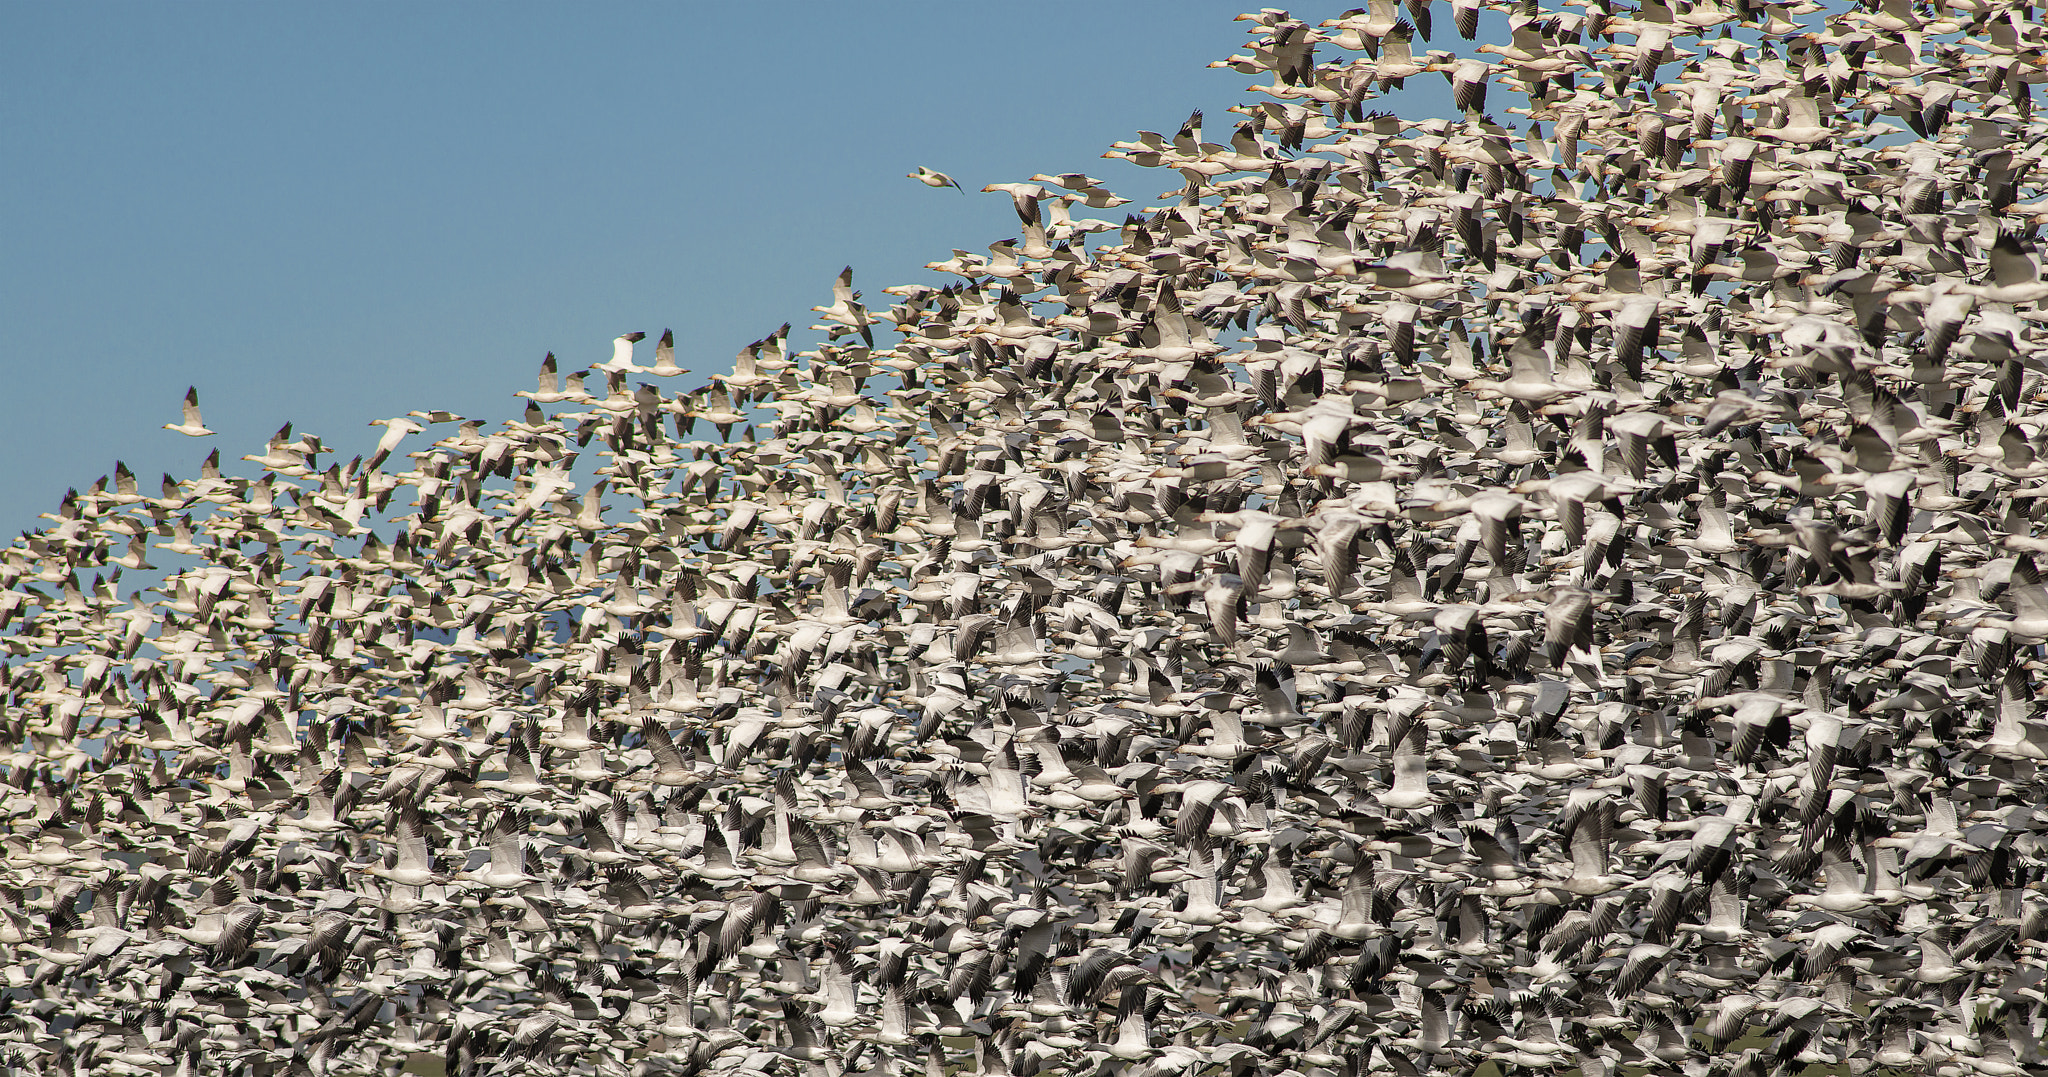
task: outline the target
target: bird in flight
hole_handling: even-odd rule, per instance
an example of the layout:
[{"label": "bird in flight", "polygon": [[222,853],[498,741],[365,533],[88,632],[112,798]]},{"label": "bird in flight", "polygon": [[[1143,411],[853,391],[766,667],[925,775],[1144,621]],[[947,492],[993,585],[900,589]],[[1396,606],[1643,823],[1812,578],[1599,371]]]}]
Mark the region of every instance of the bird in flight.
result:
[{"label": "bird in flight", "polygon": [[951,187],[965,193],[960,184],[950,176],[923,166],[917,166],[914,172],[906,174],[907,178],[913,178],[930,187],[937,188]]},{"label": "bird in flight", "polygon": [[182,422],[177,424],[164,424],[164,429],[171,430],[187,436],[197,437],[210,436],[216,433],[203,425],[198,399],[195,387],[188,387],[182,406]]}]

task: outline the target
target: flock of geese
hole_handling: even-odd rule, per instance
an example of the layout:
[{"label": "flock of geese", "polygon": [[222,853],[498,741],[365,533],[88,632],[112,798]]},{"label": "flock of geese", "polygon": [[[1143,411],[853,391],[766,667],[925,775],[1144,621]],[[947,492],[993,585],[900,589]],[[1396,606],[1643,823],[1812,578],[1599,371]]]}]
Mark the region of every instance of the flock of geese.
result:
[{"label": "flock of geese", "polygon": [[[2041,1074],[2048,1005],[2048,718],[2041,703],[2047,457],[2038,167],[2048,131],[2031,106],[2048,39],[2027,3],[1615,0],[1449,0],[1454,31],[1474,38],[1482,6],[1505,13],[1511,40],[1455,55],[1429,0],[1380,1],[1319,24],[1265,9],[1230,67],[1261,80],[1222,142],[1195,115],[1172,136],[1145,132],[1110,153],[1175,178],[1164,205],[1114,221],[1085,215],[1128,202],[1078,172],[1006,184],[1020,234],[932,265],[953,281],[863,299],[844,275],[809,338],[778,330],[701,388],[678,392],[673,338],[619,337],[611,360],[564,375],[551,354],[519,417],[496,424],[428,410],[389,420],[373,456],[342,462],[287,426],[238,478],[218,461],[152,490],[121,466],[1,552],[0,1066],[32,1074],[1095,1074],[1347,1077],[1368,1073]],[[1425,73],[1450,79],[1459,117],[1398,120],[1365,103]],[[206,437],[195,394],[174,431]]]}]

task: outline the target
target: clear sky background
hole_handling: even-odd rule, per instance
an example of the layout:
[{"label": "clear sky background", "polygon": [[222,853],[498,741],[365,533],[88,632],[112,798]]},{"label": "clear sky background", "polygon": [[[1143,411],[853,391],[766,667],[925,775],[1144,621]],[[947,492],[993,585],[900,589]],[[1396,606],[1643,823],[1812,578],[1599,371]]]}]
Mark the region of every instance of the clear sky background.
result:
[{"label": "clear sky background", "polygon": [[[496,422],[516,415],[544,352],[555,351],[565,373],[608,358],[612,336],[673,328],[689,385],[730,369],[732,353],[788,320],[805,327],[843,264],[872,299],[888,284],[948,281],[921,266],[1017,234],[1008,196],[930,189],[903,176],[919,163],[953,174],[970,190],[1043,172],[1087,171],[1142,209],[1179,179],[1098,156],[1142,128],[1172,133],[1194,106],[1209,110],[1208,138],[1226,137],[1252,78],[1206,65],[1243,47],[1242,2],[999,4],[121,3],[0,1],[0,119],[5,230],[0,236],[0,357],[9,405],[0,432],[0,534],[41,527],[68,487],[85,488],[123,459],[152,494],[165,471],[184,479],[215,446],[234,475],[284,421],[320,436],[337,460],[368,450],[379,432],[368,421],[434,407]],[[187,385],[197,385],[211,439],[168,433]],[[1296,9],[1313,23],[1342,9]],[[1434,74],[1421,93],[1447,98]],[[1124,209],[1078,213],[1120,220]]]}]

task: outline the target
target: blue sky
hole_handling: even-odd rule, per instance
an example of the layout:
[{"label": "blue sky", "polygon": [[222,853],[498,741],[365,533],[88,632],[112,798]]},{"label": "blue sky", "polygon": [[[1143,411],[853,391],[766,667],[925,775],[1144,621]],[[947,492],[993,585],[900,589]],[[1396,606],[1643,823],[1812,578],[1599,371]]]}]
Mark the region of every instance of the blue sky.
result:
[{"label": "blue sky", "polygon": [[[375,443],[369,421],[431,406],[494,422],[514,416],[544,352],[555,351],[565,372],[608,358],[613,335],[674,328],[680,359],[704,375],[729,370],[732,353],[787,320],[804,327],[845,263],[871,297],[887,284],[941,280],[922,264],[1016,234],[1007,196],[929,189],[903,176],[919,163],[954,174],[970,189],[1039,172],[1088,171],[1143,208],[1178,179],[1099,158],[1139,128],[1173,132],[1192,106],[1210,110],[1210,137],[1226,134],[1250,77],[1204,66],[1244,43],[1243,2],[963,4],[529,4],[5,3],[0,72],[7,220],[0,256],[0,355],[12,405],[0,435],[0,529],[11,536],[124,460],[152,492],[162,471],[186,478],[216,446],[236,474],[282,422],[316,434],[343,460]],[[212,438],[191,439],[166,431],[187,385],[197,385]],[[1314,22],[1342,9],[1297,11]]]}]

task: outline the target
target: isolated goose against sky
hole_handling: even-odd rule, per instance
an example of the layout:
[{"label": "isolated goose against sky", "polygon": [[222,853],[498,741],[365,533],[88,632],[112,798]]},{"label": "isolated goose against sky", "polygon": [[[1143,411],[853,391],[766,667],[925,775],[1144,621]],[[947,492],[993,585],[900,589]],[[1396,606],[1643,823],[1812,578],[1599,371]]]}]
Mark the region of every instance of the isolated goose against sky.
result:
[{"label": "isolated goose against sky", "polygon": [[[261,451],[148,491],[123,464],[0,554],[8,737],[0,932],[12,1056],[71,1071],[396,1068],[437,1056],[453,1072],[1239,1072],[1469,1071],[1483,1064],[1757,1074],[1815,1066],[2017,1075],[2042,1064],[2044,641],[2039,284],[2035,27],[2020,7],[1825,13],[1809,6],[1510,9],[1502,63],[1430,53],[1460,99],[1457,118],[1409,121],[1366,111],[1433,24],[1421,0],[1309,23],[1272,9],[1247,16],[1252,102],[1111,148],[1166,178],[1142,213],[1081,171],[997,183],[1019,232],[932,265],[953,283],[859,290],[843,271],[808,330],[783,326],[742,349],[731,372],[689,389],[671,334],[621,333],[607,362],[568,371],[553,354],[503,423],[424,408],[386,421],[369,458],[339,462],[318,436],[284,425]],[[1474,38],[1480,4],[1455,3],[1448,27]],[[205,437],[194,390],[175,432]]]},{"label": "isolated goose against sky", "polygon": [[964,195],[965,191],[958,182],[948,175],[923,166],[917,166],[914,172],[906,174],[908,178],[913,178],[926,185],[937,188],[952,187]]},{"label": "isolated goose against sky", "polygon": [[187,391],[182,407],[182,421],[176,424],[165,424],[163,428],[191,437],[209,436],[216,432],[205,427],[201,416],[196,387],[190,387]]}]

